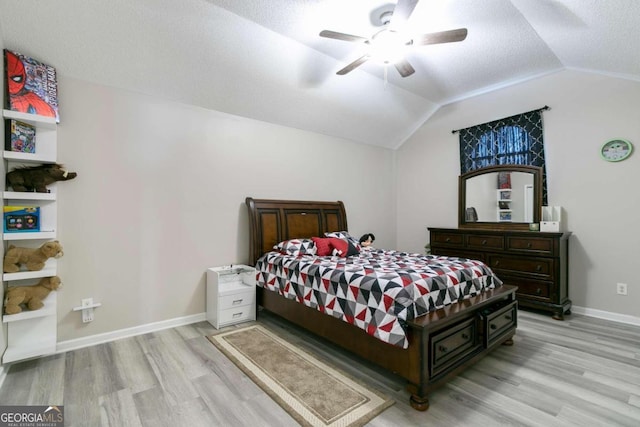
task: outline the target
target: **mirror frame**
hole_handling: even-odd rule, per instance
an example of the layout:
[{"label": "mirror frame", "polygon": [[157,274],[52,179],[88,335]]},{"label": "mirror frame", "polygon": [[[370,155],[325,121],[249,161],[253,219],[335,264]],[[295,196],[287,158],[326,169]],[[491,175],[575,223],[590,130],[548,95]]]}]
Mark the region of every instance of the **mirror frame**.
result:
[{"label": "mirror frame", "polygon": [[533,223],[539,223],[541,219],[542,205],[542,168],[537,166],[519,165],[501,165],[486,167],[472,171],[459,176],[459,204],[458,209],[459,213],[458,220],[459,228],[489,229],[512,230],[529,230],[529,223],[519,222],[467,222],[465,214],[466,206],[466,183],[468,179],[484,174],[498,172],[521,172],[533,174],[534,194],[533,219]]}]

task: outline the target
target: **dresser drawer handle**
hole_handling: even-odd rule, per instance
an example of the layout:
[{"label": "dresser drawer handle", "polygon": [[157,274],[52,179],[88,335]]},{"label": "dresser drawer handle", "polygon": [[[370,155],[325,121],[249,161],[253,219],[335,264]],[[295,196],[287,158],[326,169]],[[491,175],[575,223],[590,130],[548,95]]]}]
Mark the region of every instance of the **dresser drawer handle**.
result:
[{"label": "dresser drawer handle", "polygon": [[487,243],[487,240],[485,240],[487,239],[483,240],[481,244],[484,245],[488,244]]},{"label": "dresser drawer handle", "polygon": [[447,347],[446,347],[442,345],[441,344],[438,348],[439,351],[443,353],[446,353],[448,351]]},{"label": "dresser drawer handle", "polygon": [[536,290],[536,294],[540,295],[542,292],[541,288],[537,288]]},{"label": "dresser drawer handle", "polygon": [[536,267],[536,271],[540,271],[542,270],[542,266],[541,265],[537,265]]},{"label": "dresser drawer handle", "polygon": [[467,333],[463,333],[462,332],[461,337],[466,340],[469,339],[469,335]]},{"label": "dresser drawer handle", "polygon": [[532,244],[533,243],[529,242],[527,244],[527,248],[531,248]]},{"label": "dresser drawer handle", "polygon": [[243,298],[235,300],[232,301],[232,305],[238,305],[242,303],[243,299]]},{"label": "dresser drawer handle", "polygon": [[499,259],[498,261],[497,259],[494,264],[494,266],[498,266],[500,263]]},{"label": "dresser drawer handle", "polygon": [[504,319],[510,321],[512,320],[512,316],[510,315],[506,315],[505,314]]},{"label": "dresser drawer handle", "polygon": [[243,312],[237,312],[239,313],[234,313],[232,314],[232,318],[235,318],[233,319],[241,317],[243,314]]},{"label": "dresser drawer handle", "polygon": [[490,327],[491,330],[493,330],[497,329],[497,325],[495,324],[491,324]]},{"label": "dresser drawer handle", "polygon": [[451,239],[452,238],[448,237],[445,239],[445,243],[446,241],[447,243],[451,241]]}]

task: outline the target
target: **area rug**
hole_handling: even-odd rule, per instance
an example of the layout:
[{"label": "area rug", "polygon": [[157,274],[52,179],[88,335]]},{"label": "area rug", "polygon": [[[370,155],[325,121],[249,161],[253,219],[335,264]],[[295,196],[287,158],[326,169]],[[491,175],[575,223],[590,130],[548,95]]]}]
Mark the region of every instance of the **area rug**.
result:
[{"label": "area rug", "polygon": [[348,427],[362,426],[393,404],[394,400],[361,384],[346,374],[322,362],[310,354],[259,325],[247,327],[216,335],[208,336],[209,340],[297,421],[304,426],[315,426]]}]

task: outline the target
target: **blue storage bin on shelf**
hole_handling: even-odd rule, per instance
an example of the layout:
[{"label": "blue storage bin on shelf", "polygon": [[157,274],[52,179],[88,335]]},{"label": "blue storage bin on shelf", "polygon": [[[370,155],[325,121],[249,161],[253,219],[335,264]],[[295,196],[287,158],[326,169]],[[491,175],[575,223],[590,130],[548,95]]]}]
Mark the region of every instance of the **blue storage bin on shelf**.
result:
[{"label": "blue storage bin on shelf", "polygon": [[3,206],[4,216],[4,233],[21,232],[40,232],[40,208],[32,206]]}]

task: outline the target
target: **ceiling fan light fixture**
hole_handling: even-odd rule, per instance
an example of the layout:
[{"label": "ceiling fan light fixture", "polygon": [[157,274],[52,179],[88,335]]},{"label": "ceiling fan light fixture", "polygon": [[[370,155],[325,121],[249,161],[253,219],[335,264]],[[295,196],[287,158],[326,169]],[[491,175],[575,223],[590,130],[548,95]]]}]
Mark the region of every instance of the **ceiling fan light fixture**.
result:
[{"label": "ceiling fan light fixture", "polygon": [[404,58],[408,50],[411,43],[407,41],[406,37],[402,34],[396,31],[385,28],[372,36],[368,43],[370,47],[369,54],[371,58],[386,63],[396,63]]}]

